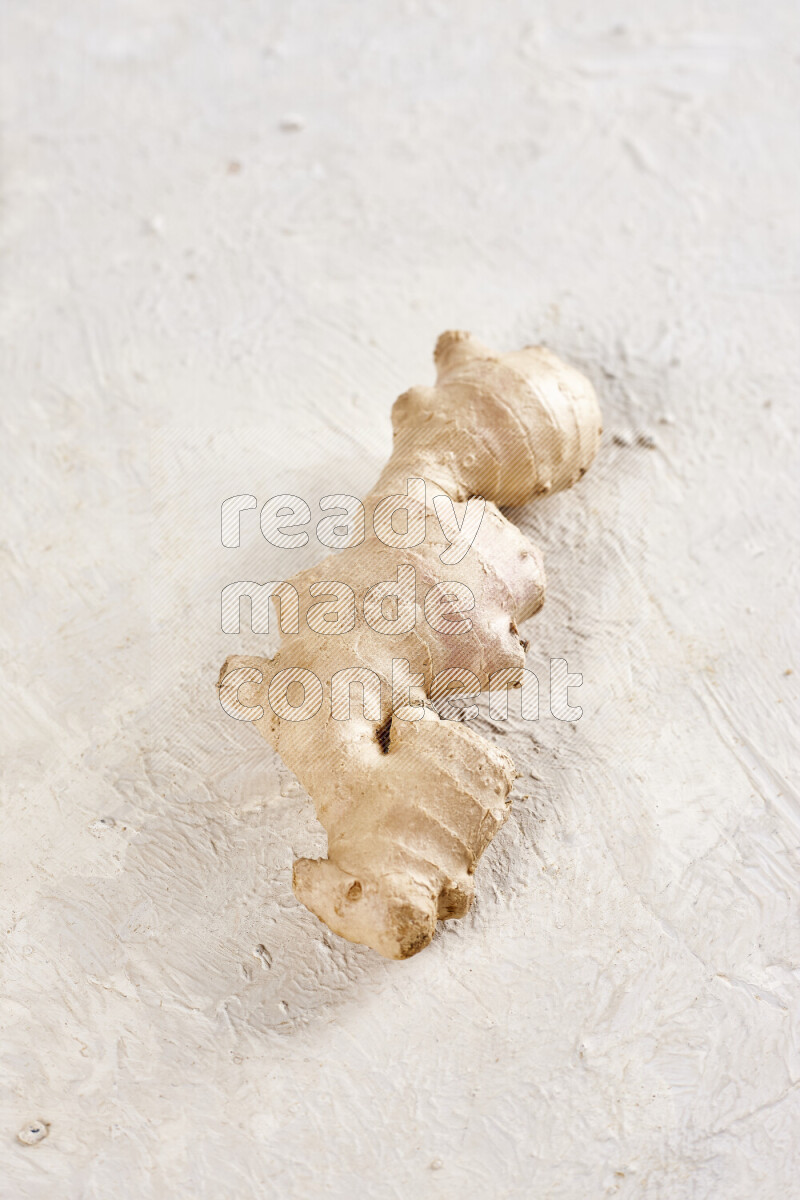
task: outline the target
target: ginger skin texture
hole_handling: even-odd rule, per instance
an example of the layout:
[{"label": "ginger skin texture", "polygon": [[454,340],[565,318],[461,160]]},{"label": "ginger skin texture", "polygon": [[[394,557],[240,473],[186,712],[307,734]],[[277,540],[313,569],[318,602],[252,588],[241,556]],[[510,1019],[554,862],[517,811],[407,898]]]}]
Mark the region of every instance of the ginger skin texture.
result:
[{"label": "ginger skin texture", "polygon": [[[476,862],[507,818],[515,772],[512,758],[461,721],[437,716],[431,691],[434,676],[452,668],[467,669],[486,692],[491,674],[503,671],[510,686],[519,686],[527,647],[517,628],[543,605],[545,579],[540,553],[496,506],[520,506],[538,496],[572,486],[585,472],[600,446],[601,416],[592,385],[543,346],[497,355],[465,332],[447,332],[439,338],[435,351],[437,378],[434,387],[414,387],[396,400],[392,411],[394,450],[377,484],[365,501],[365,538],[290,580],[300,595],[299,633],[283,635],[279,652],[271,659],[234,656],[225,663],[220,680],[238,667],[258,668],[237,692],[242,705],[264,708],[255,724],[310,794],[328,837],[328,858],[294,862],[293,888],[301,902],[336,933],[394,960],[411,957],[430,943],[438,920],[462,917],[472,905]],[[398,567],[413,565],[419,619],[408,633],[377,632],[364,616],[364,597],[378,581],[398,580]],[[374,533],[374,511],[384,497],[406,494],[408,479],[425,480],[425,541],[408,549],[386,545]],[[324,700],[310,720],[288,720],[275,714],[269,702],[269,683],[286,668],[307,668],[323,682]],[[447,565],[439,558],[449,545],[433,507],[437,495],[458,502],[485,497],[485,513],[470,549],[456,565]],[[438,632],[422,614],[422,599],[433,585],[446,581],[462,582],[476,598],[467,631],[450,632],[444,619]],[[348,584],[357,597],[353,627],[332,636],[309,629],[306,613],[327,591],[318,585],[334,580]],[[350,719],[337,719],[332,709],[330,681],[337,671],[361,667],[375,673],[381,681],[380,709],[367,716],[366,688],[354,687]],[[405,659],[422,684],[417,710],[410,692],[400,710],[392,711],[393,660]]]}]

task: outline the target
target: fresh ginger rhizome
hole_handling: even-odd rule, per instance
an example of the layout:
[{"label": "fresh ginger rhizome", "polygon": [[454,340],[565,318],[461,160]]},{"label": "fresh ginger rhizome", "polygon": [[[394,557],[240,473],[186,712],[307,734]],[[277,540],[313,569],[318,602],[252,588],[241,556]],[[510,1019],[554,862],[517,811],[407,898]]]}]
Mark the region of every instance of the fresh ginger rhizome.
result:
[{"label": "fresh ginger rhizome", "polygon": [[[338,554],[282,583],[235,585],[223,595],[223,628],[237,631],[242,595],[250,596],[254,631],[273,595],[280,616],[281,646],[273,658],[229,657],[220,679],[220,697],[230,714],[252,721],[305,786],[328,833],[328,858],[295,862],[293,884],[299,899],[336,932],[392,958],[406,958],[430,943],[437,920],[462,916],[472,903],[476,862],[506,817],[515,769],[510,756],[475,732],[456,708],[434,707],[454,692],[468,696],[520,687],[525,700],[525,643],[518,629],[543,603],[545,580],[540,553],[496,506],[519,506],[536,496],[570,486],[585,472],[599,445],[600,413],[589,381],[540,346],[498,356],[466,334],[448,332],[436,343],[436,386],[411,388],[393,407],[394,447],[391,458],[364,505],[323,497],[323,506],[346,516],[324,516],[317,529]],[[311,511],[294,497],[276,497],[261,509],[261,528],[267,538],[308,538],[286,521],[309,521]],[[232,497],[223,508],[223,538],[238,539],[238,513],[257,504],[255,497]],[[558,659],[566,703],[567,664]]]}]

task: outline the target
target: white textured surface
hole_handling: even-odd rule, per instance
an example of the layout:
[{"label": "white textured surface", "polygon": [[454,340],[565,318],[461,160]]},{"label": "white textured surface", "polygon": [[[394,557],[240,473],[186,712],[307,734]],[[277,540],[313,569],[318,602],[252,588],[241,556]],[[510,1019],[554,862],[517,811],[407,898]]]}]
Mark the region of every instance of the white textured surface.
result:
[{"label": "white textured surface", "polygon": [[[798,580],[791,525],[798,504],[796,319],[798,154],[797,13],[790,3],[374,3],[15,2],[5,8],[3,238],[3,629],[2,1040],[0,1064],[1,1200],[258,1200],[285,1197],[763,1200],[800,1196],[797,712],[790,608]],[[545,551],[551,590],[543,613],[527,626],[533,670],[562,653],[584,677],[576,728],[548,719],[501,734],[523,772],[514,814],[481,863],[476,909],[414,960],[395,964],[335,939],[291,896],[290,861],[323,845],[308,799],[252,730],[223,716],[212,684],[229,651],[262,648],[216,633],[222,585],[297,569],[248,527],[241,551],[218,546],[219,501],[234,492],[364,492],[387,455],[391,399],[410,383],[430,381],[433,339],[446,327],[468,328],[503,349],[542,339],[593,377],[608,430],[602,456],[576,490],[516,515]],[[46,1139],[24,1146],[15,1135],[34,1119],[50,1123]]]}]

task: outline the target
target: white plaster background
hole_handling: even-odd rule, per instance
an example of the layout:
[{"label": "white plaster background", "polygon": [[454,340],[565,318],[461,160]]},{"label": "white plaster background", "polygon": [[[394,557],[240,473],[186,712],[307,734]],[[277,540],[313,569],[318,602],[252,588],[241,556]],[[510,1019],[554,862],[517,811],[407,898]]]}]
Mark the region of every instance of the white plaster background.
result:
[{"label": "white plaster background", "polygon": [[[797,440],[798,14],[793,4],[701,0],[504,3],[211,0],[13,0],[4,9],[2,224],[3,560],[2,1040],[0,1059],[1,1200],[261,1200],[265,1197],[770,1200],[800,1196],[798,831],[796,621]],[[412,382],[430,382],[435,335],[466,327],[503,350],[541,339],[588,372],[601,395],[607,433],[600,459],[576,489],[516,515],[545,551],[551,590],[543,613],[527,626],[533,670],[562,653],[583,676],[581,721],[497,729],[522,770],[513,816],[482,862],[475,910],[413,961],[392,964],[332,936],[292,898],[290,861],[324,844],[306,795],[252,730],[221,713],[213,686],[224,655],[258,643],[217,633],[219,589],[230,580],[297,569],[247,524],[240,552],[218,546],[219,502],[230,493],[365,491],[388,453],[390,401]],[[15,1134],[32,1117],[51,1123],[46,1141],[23,1147]]]}]

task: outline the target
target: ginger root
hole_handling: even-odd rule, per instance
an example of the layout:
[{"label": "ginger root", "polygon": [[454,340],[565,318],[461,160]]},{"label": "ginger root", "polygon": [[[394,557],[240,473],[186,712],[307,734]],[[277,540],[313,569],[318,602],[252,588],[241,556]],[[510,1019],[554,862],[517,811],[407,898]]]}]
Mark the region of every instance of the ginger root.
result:
[{"label": "ginger root", "polygon": [[[495,506],[520,506],[534,497],[571,486],[583,475],[598,450],[602,422],[594,391],[586,379],[542,346],[496,355],[466,332],[447,332],[435,348],[436,386],[411,388],[393,406],[394,452],[366,502],[365,538],[290,580],[300,595],[299,632],[285,635],[273,659],[233,656],[224,664],[220,683],[238,667],[252,680],[237,689],[240,703],[264,709],[256,725],[309,792],[328,837],[328,859],[296,861],[292,881],[297,898],[335,932],[393,959],[407,958],[429,945],[438,919],[461,917],[471,908],[475,864],[507,817],[515,771],[511,757],[460,721],[441,719],[432,704],[433,677],[452,670],[455,680],[475,677],[482,692],[499,671],[508,686],[519,686],[527,646],[517,629],[543,603],[545,580],[540,553]],[[463,583],[476,599],[467,621],[454,620],[452,610],[432,624],[422,618],[404,632],[390,634],[364,619],[364,599],[377,582],[399,580],[398,614],[405,599],[421,610],[421,596],[442,581]],[[387,528],[385,497],[407,494],[409,480],[425,480],[424,542],[407,549],[387,545],[375,534],[375,518]],[[485,513],[470,549],[455,566],[440,561],[449,544],[437,517],[436,497],[458,502],[485,497]],[[269,686],[282,671],[309,669],[322,681],[325,698],[308,720],[275,715]],[[316,597],[334,594],[330,581],[346,583],[358,600],[352,626],[319,633],[305,620]],[[355,715],[344,720],[331,701],[331,678],[350,669],[343,685],[363,681],[363,701],[354,694]],[[393,664],[405,659],[412,683],[421,684],[425,699],[415,707],[408,687],[392,709]],[[370,671],[381,680],[380,695],[367,704]]]}]

